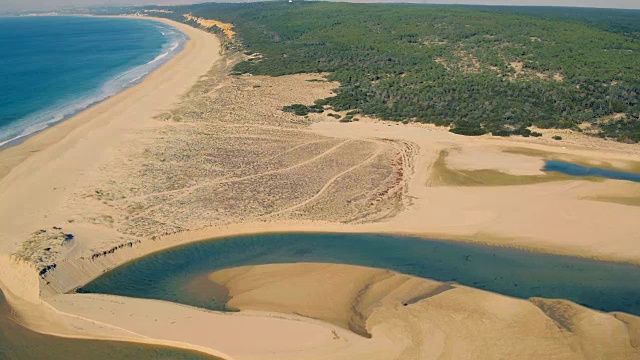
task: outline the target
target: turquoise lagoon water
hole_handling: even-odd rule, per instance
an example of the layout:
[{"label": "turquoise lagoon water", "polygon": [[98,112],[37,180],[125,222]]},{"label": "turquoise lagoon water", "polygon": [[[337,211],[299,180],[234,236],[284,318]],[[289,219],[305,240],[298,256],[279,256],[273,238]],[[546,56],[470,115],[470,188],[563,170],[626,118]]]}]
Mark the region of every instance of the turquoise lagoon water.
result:
[{"label": "turquoise lagoon water", "polygon": [[640,316],[640,266],[534,253],[512,249],[477,245],[457,242],[428,240],[385,235],[365,234],[303,233],[284,233],[233,237],[190,244],[147,256],[110,271],[78,290],[82,292],[105,293],[125,296],[166,300],[216,310],[225,310],[226,294],[218,291],[203,291],[202,278],[212,271],[241,266],[280,263],[315,262],[349,264],[388,269],[411,275],[443,281],[449,281],[520,298],[539,297],[568,299],[592,308],[604,311],[622,311]]},{"label": "turquoise lagoon water", "polygon": [[78,17],[0,17],[0,146],[14,142],[64,119],[138,82],[151,71],[159,66],[180,50],[187,37],[174,28],[159,22],[135,19]]},{"label": "turquoise lagoon water", "polygon": [[620,180],[624,180],[636,182],[640,182],[640,174],[628,172],[603,169],[591,167],[587,167],[567,162],[548,160],[545,164],[543,171],[550,172],[559,172],[567,175],[583,177],[592,176]]}]

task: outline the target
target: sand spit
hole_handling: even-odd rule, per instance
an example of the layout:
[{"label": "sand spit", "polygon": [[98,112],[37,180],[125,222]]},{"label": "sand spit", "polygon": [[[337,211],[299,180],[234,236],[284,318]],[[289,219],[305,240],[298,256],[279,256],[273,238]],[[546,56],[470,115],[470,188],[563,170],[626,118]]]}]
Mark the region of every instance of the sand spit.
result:
[{"label": "sand spit", "polygon": [[[191,27],[162,19],[153,19],[170,24],[185,33],[190,39],[185,45],[183,51],[147,77],[144,81],[61,123],[24,141],[20,145],[2,150],[0,154],[0,216],[2,227],[0,234],[0,285],[22,323],[39,332],[69,337],[126,340],[155,344],[159,342],[113,326],[61,313],[40,300],[38,273],[64,256],[72,257],[86,248],[84,243],[69,232],[63,232],[60,224],[72,224],[54,216],[75,192],[75,186],[84,181],[91,181],[96,167],[120,148],[123,140],[131,138],[131,133],[137,129],[155,127],[154,115],[176,102],[219,57],[219,42],[215,36]],[[163,344],[201,350],[193,345],[165,342]],[[36,222],[38,229],[26,235],[24,229],[33,229]],[[220,354],[214,350],[206,349],[211,354]],[[114,236],[106,241],[118,242]]]},{"label": "sand spit", "polygon": [[[235,234],[286,231],[381,232],[470,241],[640,264],[640,210],[632,195],[640,192],[640,184],[612,180],[546,179],[551,181],[504,186],[504,177],[541,176],[540,165],[549,156],[631,170],[639,169],[640,148],[564,133],[562,142],[545,139],[464,138],[430,126],[394,124],[367,119],[345,125],[322,113],[301,117],[281,111],[282,106],[298,103],[307,104],[330,95],[337,84],[325,82],[321,75],[301,74],[276,78],[228,75],[232,66],[243,58],[240,54],[219,57],[220,44],[212,34],[171,22],[191,38],[181,53],[134,87],[0,154],[0,282],[24,323],[41,332],[70,336],[124,339],[185,346],[235,359],[377,358],[387,346],[403,359],[438,353],[454,358],[459,355],[449,345],[449,332],[462,351],[488,357],[483,344],[464,343],[464,336],[473,338],[458,322],[469,317],[485,325],[476,329],[498,344],[489,349],[510,354],[519,346],[534,345],[520,340],[510,343],[500,340],[512,316],[537,318],[538,328],[522,328],[555,344],[560,330],[532,303],[459,287],[400,308],[404,317],[433,314],[438,324],[426,329],[404,318],[385,323],[399,312],[391,306],[346,322],[349,293],[335,300],[342,313],[313,312],[319,319],[261,311],[221,314],[158,301],[66,293],[114,267],[141,256],[184,243]],[[619,322],[637,330],[635,317],[617,313],[615,318],[572,306],[562,315],[577,321],[579,313],[611,330],[616,342],[626,338]],[[440,166],[462,176],[483,175],[480,187],[433,181],[441,152],[450,154]],[[586,357],[598,343],[589,339],[591,328],[578,326],[580,335],[570,345],[568,356],[574,356],[583,345]],[[363,275],[365,271],[349,268],[344,278]],[[382,316],[380,327],[370,327],[375,316]],[[547,351],[545,344],[526,349]],[[423,279],[425,288],[439,285]]]},{"label": "sand spit", "polygon": [[[384,270],[335,264],[278,264],[227,269],[210,274],[211,280],[228,288],[231,298],[229,305],[245,311],[263,311],[296,314],[332,323],[370,338],[367,342],[378,351],[373,358],[442,359],[486,359],[507,358],[530,359],[550,358],[565,359],[586,359],[590,358],[631,359],[640,357],[640,349],[635,346],[640,338],[635,328],[640,325],[640,318],[629,316],[622,320],[615,314],[600,313],[563,300],[532,299],[528,301],[511,298],[463,286],[417,278]],[[348,355],[338,353],[334,358],[366,358],[353,352]]]}]

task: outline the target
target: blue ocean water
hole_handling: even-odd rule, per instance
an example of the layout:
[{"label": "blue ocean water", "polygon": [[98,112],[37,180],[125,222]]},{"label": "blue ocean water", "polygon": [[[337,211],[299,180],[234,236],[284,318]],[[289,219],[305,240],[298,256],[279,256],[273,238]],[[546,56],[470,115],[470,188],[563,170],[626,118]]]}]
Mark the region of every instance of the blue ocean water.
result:
[{"label": "blue ocean water", "polygon": [[187,37],[174,28],[159,22],[138,19],[75,17],[10,17],[0,19],[0,146],[25,137],[60,121],[138,82],[147,74],[165,62],[181,48]]}]

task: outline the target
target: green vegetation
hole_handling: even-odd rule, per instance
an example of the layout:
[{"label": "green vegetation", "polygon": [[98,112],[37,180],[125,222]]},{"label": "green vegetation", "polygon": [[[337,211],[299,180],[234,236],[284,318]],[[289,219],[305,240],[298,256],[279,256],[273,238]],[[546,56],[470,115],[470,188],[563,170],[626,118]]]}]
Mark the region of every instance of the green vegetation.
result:
[{"label": "green vegetation", "polygon": [[302,116],[307,115],[310,113],[320,113],[324,112],[324,108],[320,105],[314,105],[308,106],[301,104],[292,104],[294,105],[285,106],[282,110],[286,112],[291,112],[295,114],[296,115]]},{"label": "green vegetation", "polygon": [[476,136],[486,134],[487,131],[478,123],[466,120],[459,120],[450,131],[459,135]]},{"label": "green vegetation", "polygon": [[[527,127],[578,129],[577,124],[590,121],[596,129],[595,135],[630,142],[640,142],[640,12],[613,10],[495,7],[471,7],[311,2],[270,2],[235,4],[206,4],[172,7],[174,14],[158,14],[181,20],[184,13],[234,24],[243,46],[253,53],[261,54],[261,58],[238,63],[235,72],[275,76],[300,73],[328,73],[328,80],[340,82],[335,96],[325,100],[336,111],[356,109],[362,114],[390,120],[423,122],[452,127],[453,132],[466,135],[482,134],[536,136]],[[610,122],[599,121],[613,114],[624,114],[623,118]]]},{"label": "green vegetation", "polygon": [[622,142],[635,143],[640,141],[640,118],[633,114],[633,117],[629,116],[625,119],[613,120],[607,123],[599,124],[601,131],[599,135],[602,137],[610,137]]},{"label": "green vegetation", "polygon": [[340,122],[348,122],[359,121],[359,119],[353,117],[359,112],[357,111],[350,111],[346,113],[346,114],[341,120],[340,118]]}]

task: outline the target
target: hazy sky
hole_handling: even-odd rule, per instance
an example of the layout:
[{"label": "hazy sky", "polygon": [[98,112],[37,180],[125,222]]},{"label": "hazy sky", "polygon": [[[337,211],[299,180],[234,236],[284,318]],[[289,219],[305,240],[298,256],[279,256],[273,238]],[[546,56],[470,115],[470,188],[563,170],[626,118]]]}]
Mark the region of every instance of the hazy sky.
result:
[{"label": "hazy sky", "polygon": [[[392,0],[387,2],[404,2],[427,3],[450,4],[473,4],[496,5],[544,5],[567,6],[579,6],[596,7],[617,8],[640,9],[640,0]],[[134,4],[138,5],[149,4],[170,4],[204,2],[204,0],[0,0],[0,10],[14,10],[37,9],[51,8],[56,6],[77,5],[101,5]],[[377,0],[357,0],[353,2],[386,2]],[[243,0],[235,0],[239,2]]]}]

